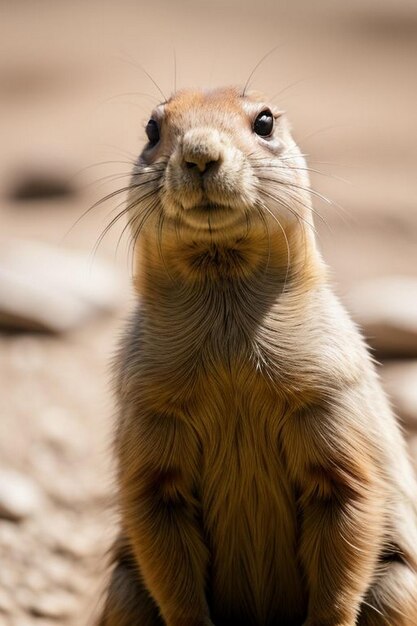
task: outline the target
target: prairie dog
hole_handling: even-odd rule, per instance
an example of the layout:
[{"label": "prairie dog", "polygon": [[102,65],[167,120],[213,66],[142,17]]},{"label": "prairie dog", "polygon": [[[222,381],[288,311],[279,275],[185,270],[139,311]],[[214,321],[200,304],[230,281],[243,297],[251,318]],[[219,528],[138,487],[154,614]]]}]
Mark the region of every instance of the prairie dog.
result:
[{"label": "prairie dog", "polygon": [[137,307],[128,326],[117,359],[116,387],[119,409],[116,439],[121,525],[107,597],[99,626],[417,626],[417,489],[400,430],[391,411],[362,338],[328,285],[326,270],[314,239],[312,207],[306,163],[291,136],[286,116],[261,96],[227,88],[210,91],[180,91],[154,110],[146,128],[148,141],[133,170],[127,209],[135,245]]}]

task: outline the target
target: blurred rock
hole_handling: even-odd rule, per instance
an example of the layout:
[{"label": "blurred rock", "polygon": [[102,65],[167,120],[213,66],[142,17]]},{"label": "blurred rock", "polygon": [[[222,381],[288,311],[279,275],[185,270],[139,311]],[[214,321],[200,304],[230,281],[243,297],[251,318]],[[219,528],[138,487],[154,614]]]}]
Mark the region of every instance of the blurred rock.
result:
[{"label": "blurred rock", "polygon": [[79,325],[100,313],[115,309],[121,303],[121,279],[112,267],[103,261],[89,258],[86,253],[61,249],[37,242],[16,240],[2,243],[0,250],[0,325],[9,328],[55,332],[63,332]]},{"label": "blurred rock", "polygon": [[417,359],[411,361],[389,362],[384,364],[382,368],[382,378],[386,389],[396,412],[408,429],[417,431]]},{"label": "blurred rock", "polygon": [[45,200],[59,198],[73,197],[77,191],[75,172],[79,169],[79,156],[71,151],[67,145],[65,152],[50,139],[45,138],[45,142],[39,143],[34,149],[27,145],[25,154],[14,155],[14,162],[6,171],[8,182],[6,193],[11,200],[19,201],[28,201]]},{"label": "blurred rock", "polygon": [[76,601],[73,595],[67,592],[58,590],[54,590],[49,592],[28,594],[19,600],[22,606],[32,614],[37,617],[43,617],[55,619],[59,619],[66,618],[73,614],[77,608]]},{"label": "blurred rock", "polygon": [[54,554],[50,554],[41,565],[44,574],[49,581],[51,587],[55,588],[58,587],[74,592],[81,592],[85,589],[88,579],[83,568],[79,568],[80,563],[76,563],[71,559],[65,558]]},{"label": "blurred rock", "polygon": [[403,276],[393,276],[364,281],[355,286],[346,296],[346,302],[354,318],[361,327],[371,346],[383,356],[417,356],[417,279]]},{"label": "blurred rock", "polygon": [[[4,552],[4,548],[9,548],[13,550],[19,548],[20,540],[19,531],[15,524],[10,521],[12,520],[6,520],[3,518],[0,522],[0,547],[2,548],[2,552]],[[4,569],[0,568],[0,582],[4,581],[3,580],[3,575],[7,576],[7,571],[5,574]]]},{"label": "blurred rock", "polygon": [[77,560],[87,558],[98,554],[101,548],[100,537],[97,536],[97,529],[92,529],[73,531],[72,534],[56,535],[53,547],[58,554],[66,555]]},{"label": "blurred rock", "polygon": [[29,589],[26,588],[19,585],[15,591],[15,599],[19,607],[27,609],[32,604],[35,599],[37,594]]},{"label": "blurred rock", "polygon": [[[46,548],[51,558],[58,557],[59,559],[69,557],[68,563],[74,562],[78,563],[85,558],[101,554],[103,538],[103,532],[96,520],[94,524],[89,517],[80,513],[71,512],[53,512],[47,517],[40,518],[35,530],[37,542]],[[46,563],[44,568],[48,569]]]},{"label": "blurred rock", "polygon": [[9,192],[9,197],[14,200],[24,201],[33,200],[43,200],[51,198],[58,198],[71,196],[75,194],[75,188],[70,178],[63,173],[50,169],[38,170],[23,172],[18,176],[16,181],[12,186]]},{"label": "blurred rock", "polygon": [[36,513],[41,509],[44,504],[44,500],[43,495],[38,486],[26,476],[11,470],[0,470],[0,518],[7,519],[13,521],[19,521]]},{"label": "blurred rock", "polygon": [[60,454],[64,454],[73,458],[79,456],[83,453],[88,453],[88,440],[85,436],[85,429],[77,420],[77,416],[62,408],[57,406],[47,406],[38,417],[39,424],[42,434],[43,440]]},{"label": "blurred rock", "polygon": [[92,500],[88,487],[84,484],[82,476],[73,474],[69,472],[55,475],[53,482],[47,475],[44,485],[50,499],[56,504],[60,506],[82,509],[90,505]]},{"label": "blurred rock", "polygon": [[47,590],[48,586],[48,582],[43,572],[38,568],[28,568],[28,570],[24,572],[23,583],[26,588],[34,592],[39,592]]}]

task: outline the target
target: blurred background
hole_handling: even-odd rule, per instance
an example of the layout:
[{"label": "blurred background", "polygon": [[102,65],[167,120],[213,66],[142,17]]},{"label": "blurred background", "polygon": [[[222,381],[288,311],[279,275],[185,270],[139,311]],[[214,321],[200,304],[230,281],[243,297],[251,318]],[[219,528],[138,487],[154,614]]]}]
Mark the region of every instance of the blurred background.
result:
[{"label": "blurred background", "polygon": [[297,139],[312,169],[312,188],[332,202],[315,195],[320,246],[329,265],[336,290],[363,328],[379,361],[381,376],[406,431],[412,456],[417,459],[417,3],[413,0],[315,0],[151,0],[73,0],[69,2],[26,0],[0,0],[0,138],[0,618],[6,626],[42,626],[91,624],[104,570],[105,554],[115,530],[110,446],[113,413],[108,368],[121,326],[132,301],[129,285],[130,265],[123,222],[115,225],[99,243],[101,234],[123,200],[123,192],[94,207],[99,199],[127,185],[131,165],[144,140],[143,127],[154,104],[177,87],[243,84],[258,61],[277,45],[252,76],[251,87],[263,90],[288,112]]}]

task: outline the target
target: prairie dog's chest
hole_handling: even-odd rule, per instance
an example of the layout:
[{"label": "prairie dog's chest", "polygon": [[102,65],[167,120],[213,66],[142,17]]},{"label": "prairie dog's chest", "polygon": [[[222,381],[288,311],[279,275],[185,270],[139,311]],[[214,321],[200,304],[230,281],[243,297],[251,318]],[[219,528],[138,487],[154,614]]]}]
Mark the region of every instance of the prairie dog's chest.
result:
[{"label": "prairie dog's chest", "polygon": [[221,506],[242,511],[247,506],[263,509],[265,514],[269,511],[293,506],[293,498],[287,478],[285,463],[280,452],[279,434],[284,412],[283,403],[259,375],[243,368],[236,373],[219,372],[218,376],[206,379],[195,414],[195,425],[200,434],[202,450],[202,489],[205,506],[212,511]]},{"label": "prairie dog's chest", "polygon": [[279,434],[285,410],[285,402],[273,385],[265,381],[264,377],[246,362],[237,366],[220,366],[206,370],[205,375],[198,378],[196,386],[196,400],[191,410],[195,428],[199,435],[203,454],[203,480],[205,474],[219,473],[223,476],[222,481],[244,489],[255,481],[260,489],[263,481],[270,484],[279,476],[284,480],[285,470],[279,449]]},{"label": "prairie dog's chest", "polygon": [[280,451],[279,432],[284,410],[283,402],[251,374],[244,376],[238,377],[221,376],[208,385],[197,410],[197,418],[201,430],[202,452],[201,483],[201,502],[203,523],[211,554],[211,582],[214,597],[219,599],[223,608],[228,607],[225,613],[235,617],[239,614],[239,605],[251,598],[254,620],[260,623],[268,623],[268,616],[282,616],[282,606],[291,607],[291,611],[302,610],[304,598],[297,561],[297,547],[298,527],[296,498]]}]

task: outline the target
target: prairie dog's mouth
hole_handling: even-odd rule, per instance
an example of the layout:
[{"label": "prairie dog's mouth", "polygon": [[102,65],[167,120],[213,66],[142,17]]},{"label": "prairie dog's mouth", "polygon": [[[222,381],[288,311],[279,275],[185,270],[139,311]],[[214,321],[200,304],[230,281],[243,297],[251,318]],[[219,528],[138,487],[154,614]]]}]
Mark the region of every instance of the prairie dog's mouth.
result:
[{"label": "prairie dog's mouth", "polygon": [[205,202],[194,205],[194,206],[185,210],[188,211],[198,211],[204,214],[215,213],[221,211],[232,211],[233,209],[229,206],[212,202]]},{"label": "prairie dog's mouth", "polygon": [[213,231],[226,228],[239,224],[244,216],[244,213],[231,206],[209,202],[204,202],[181,211],[181,220],[184,224],[196,229],[206,231]]}]

